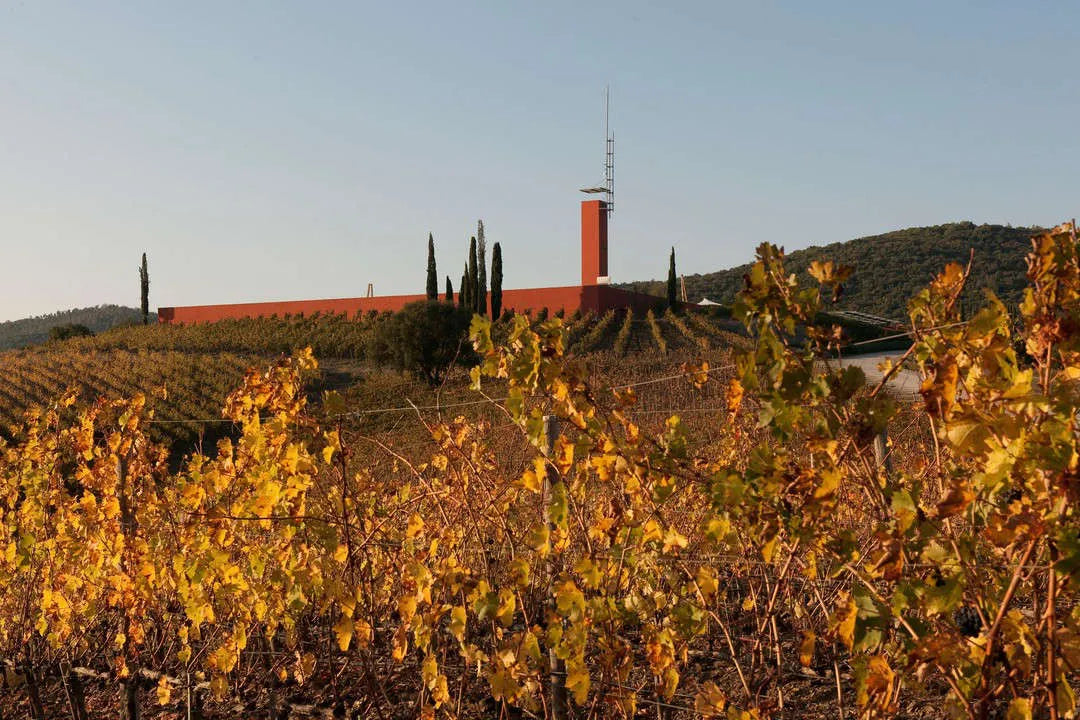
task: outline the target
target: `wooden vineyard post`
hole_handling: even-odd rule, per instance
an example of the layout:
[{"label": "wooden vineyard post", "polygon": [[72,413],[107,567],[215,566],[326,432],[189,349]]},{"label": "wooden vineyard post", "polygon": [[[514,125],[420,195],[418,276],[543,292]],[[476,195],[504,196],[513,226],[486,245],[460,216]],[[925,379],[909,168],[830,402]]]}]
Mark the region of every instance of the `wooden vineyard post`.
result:
[{"label": "wooden vineyard post", "polygon": [[70,663],[63,662],[60,667],[62,683],[72,714],[73,720],[88,720],[88,715],[85,704],[85,696],[81,680],[71,667]]},{"label": "wooden vineyard post", "polygon": [[[544,431],[546,452],[549,460],[544,478],[542,502],[544,520],[547,526],[550,540],[555,530],[555,525],[551,519],[549,509],[553,487],[559,480],[558,474],[553,462],[555,440],[558,434],[558,419],[554,416],[547,414],[544,418]],[[568,709],[565,682],[565,663],[556,656],[555,648],[549,648],[548,653],[549,671],[551,691],[551,715],[554,720],[568,720]],[[553,593],[556,567],[550,551],[545,559],[545,570],[549,608],[554,609]]]},{"label": "wooden vineyard post", "polygon": [[875,464],[878,469],[883,472],[886,478],[891,478],[892,474],[892,463],[888,447],[888,436],[887,431],[883,429],[874,439],[873,445]]},{"label": "wooden vineyard post", "polygon": [[28,662],[26,665],[24,674],[26,683],[28,696],[30,703],[31,715],[34,720],[45,720],[46,716],[39,692],[37,677],[32,663]]},{"label": "wooden vineyard post", "polygon": [[138,720],[139,716],[139,700],[138,696],[139,682],[136,676],[132,675],[124,680],[124,697],[121,717],[125,720]]}]

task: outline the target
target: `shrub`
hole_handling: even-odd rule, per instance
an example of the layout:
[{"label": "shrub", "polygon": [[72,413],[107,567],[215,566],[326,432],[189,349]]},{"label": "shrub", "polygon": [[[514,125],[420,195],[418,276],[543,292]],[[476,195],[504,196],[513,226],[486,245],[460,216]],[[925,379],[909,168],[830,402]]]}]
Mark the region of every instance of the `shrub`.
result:
[{"label": "shrub", "polygon": [[89,328],[81,324],[70,323],[49,328],[49,340],[61,341],[76,337],[84,337],[93,336],[94,334]]},{"label": "shrub", "polygon": [[474,354],[465,339],[469,328],[471,313],[460,308],[436,301],[418,301],[407,305],[400,311],[390,316],[374,329],[372,345],[368,347],[373,360],[390,364],[399,370],[410,372],[425,379],[431,385],[439,384],[446,371],[456,362],[471,362]]}]

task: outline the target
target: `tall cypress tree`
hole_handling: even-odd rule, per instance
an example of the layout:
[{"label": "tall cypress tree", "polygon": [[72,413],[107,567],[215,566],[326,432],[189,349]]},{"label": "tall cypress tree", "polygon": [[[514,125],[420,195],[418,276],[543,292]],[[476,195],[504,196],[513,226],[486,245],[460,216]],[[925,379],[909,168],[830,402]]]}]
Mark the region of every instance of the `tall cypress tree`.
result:
[{"label": "tall cypress tree", "polygon": [[139,269],[140,285],[140,292],[141,300],[140,304],[144,325],[148,324],[149,310],[149,278],[146,252],[142,253],[141,265]]},{"label": "tall cypress tree", "polygon": [[468,271],[468,265],[466,262],[458,292],[458,301],[459,307],[466,308],[470,308],[469,289],[470,285],[468,280],[469,276]]},{"label": "tall cypress tree", "polygon": [[[468,262],[467,270],[469,286],[469,295],[467,307],[474,312],[481,312],[479,304],[478,266],[477,255],[477,247],[476,238],[472,237],[470,240]],[[482,311],[486,313],[486,306]]]},{"label": "tall cypress tree", "polygon": [[668,306],[674,310],[678,308],[677,291],[677,280],[675,260],[675,252],[672,246],[670,255],[667,285],[667,296]]},{"label": "tall cypress tree", "polygon": [[486,247],[484,231],[484,226],[482,220],[478,220],[477,248],[478,262],[477,293],[477,312],[482,315],[486,314],[487,310],[487,281],[486,258]]},{"label": "tall cypress tree", "polygon": [[446,276],[445,296],[444,298],[447,303],[453,304],[454,300],[454,295],[453,288],[450,277]]},{"label": "tall cypress tree", "polygon": [[433,237],[429,231],[427,267],[427,274],[426,291],[428,300],[436,300],[438,295],[437,273]]},{"label": "tall cypress tree", "polygon": [[500,316],[502,305],[502,297],[503,263],[500,243],[496,242],[493,247],[491,271],[491,316],[492,320],[497,320]]}]

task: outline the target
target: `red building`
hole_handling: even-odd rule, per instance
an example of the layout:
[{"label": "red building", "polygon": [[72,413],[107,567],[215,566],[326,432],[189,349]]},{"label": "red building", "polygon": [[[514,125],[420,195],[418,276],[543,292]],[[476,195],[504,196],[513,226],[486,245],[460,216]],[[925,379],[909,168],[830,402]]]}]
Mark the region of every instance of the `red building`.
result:
[{"label": "red building", "polygon": [[[655,306],[659,298],[612,287],[607,284],[608,266],[608,215],[606,203],[600,199],[581,202],[581,284],[573,286],[517,289],[503,289],[502,308],[513,311],[538,311],[544,308],[553,313],[561,309],[568,314],[578,310],[600,312],[615,308],[629,308],[644,311]],[[397,311],[408,303],[426,299],[425,294],[349,298],[169,307],[158,308],[158,318],[161,324],[211,322],[220,320],[274,315],[345,314],[352,316],[369,311]]]}]

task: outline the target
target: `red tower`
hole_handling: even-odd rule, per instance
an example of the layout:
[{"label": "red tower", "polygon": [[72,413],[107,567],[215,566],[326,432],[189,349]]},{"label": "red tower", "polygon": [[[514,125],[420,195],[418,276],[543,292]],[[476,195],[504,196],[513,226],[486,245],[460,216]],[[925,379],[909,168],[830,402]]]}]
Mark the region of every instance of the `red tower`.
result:
[{"label": "red tower", "polygon": [[600,200],[591,200],[581,202],[581,286],[594,286],[598,284],[597,278],[608,276],[608,219],[607,202]]}]

